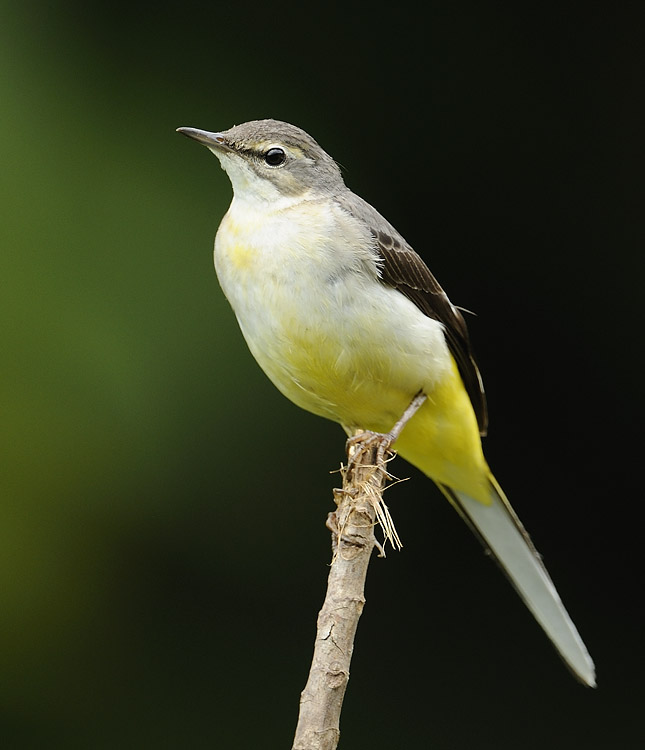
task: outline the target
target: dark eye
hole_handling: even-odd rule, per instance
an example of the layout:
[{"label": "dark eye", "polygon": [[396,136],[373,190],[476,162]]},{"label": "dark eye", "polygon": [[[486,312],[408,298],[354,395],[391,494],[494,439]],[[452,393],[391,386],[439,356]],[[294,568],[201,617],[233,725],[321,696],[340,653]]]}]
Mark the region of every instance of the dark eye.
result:
[{"label": "dark eye", "polygon": [[275,147],[269,149],[264,156],[265,161],[268,165],[273,167],[282,165],[286,159],[286,152],[281,148]]}]

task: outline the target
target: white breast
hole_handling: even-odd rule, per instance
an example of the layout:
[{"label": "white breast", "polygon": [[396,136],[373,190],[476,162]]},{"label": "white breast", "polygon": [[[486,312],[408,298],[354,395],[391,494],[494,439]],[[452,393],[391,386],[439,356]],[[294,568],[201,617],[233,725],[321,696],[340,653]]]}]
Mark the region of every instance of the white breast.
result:
[{"label": "white breast", "polygon": [[281,391],[301,407],[346,424],[361,423],[367,410],[381,410],[385,421],[391,413],[400,413],[402,403],[423,387],[428,387],[450,369],[450,360],[441,324],[423,315],[409,299],[378,281],[378,268],[368,228],[328,201],[290,201],[275,210],[275,204],[247,203],[235,198],[217,233],[215,248],[215,264],[220,283],[236,314],[247,343],[262,368]]}]

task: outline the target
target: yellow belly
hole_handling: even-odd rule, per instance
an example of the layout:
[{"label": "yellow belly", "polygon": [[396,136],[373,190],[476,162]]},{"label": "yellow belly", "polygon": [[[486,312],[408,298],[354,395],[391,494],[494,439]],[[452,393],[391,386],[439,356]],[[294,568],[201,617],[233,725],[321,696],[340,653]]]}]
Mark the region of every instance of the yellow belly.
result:
[{"label": "yellow belly", "polygon": [[284,395],[302,408],[333,420],[349,428],[387,432],[401,416],[420,389],[427,395],[427,400],[403,431],[395,447],[401,455],[435,481],[462,491],[484,503],[489,502],[490,490],[488,468],[483,455],[478,425],[468,396],[455,363],[450,355],[450,368],[437,380],[429,375],[421,381],[419,374],[396,366],[386,343],[380,347],[341,347],[320,336],[312,336],[297,342],[278,359],[263,362],[263,355],[256,356],[269,376]]}]

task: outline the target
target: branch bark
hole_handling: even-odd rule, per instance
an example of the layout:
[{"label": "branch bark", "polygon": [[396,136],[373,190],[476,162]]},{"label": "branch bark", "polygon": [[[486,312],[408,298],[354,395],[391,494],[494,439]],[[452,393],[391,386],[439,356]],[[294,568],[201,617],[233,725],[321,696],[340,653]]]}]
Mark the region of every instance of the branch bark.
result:
[{"label": "branch bark", "polygon": [[387,475],[381,442],[372,440],[364,443],[349,441],[348,455],[349,465],[343,471],[343,488],[334,492],[337,510],[329,515],[327,524],[332,532],[332,558],[325,601],[318,617],[313,659],[307,683],[301,695],[299,717],[292,750],[333,750],[338,746],[340,715],[347,684],[356,628],[365,603],[364,588],[371,552],[377,543],[374,534],[374,527],[382,512],[389,518],[382,496]]}]

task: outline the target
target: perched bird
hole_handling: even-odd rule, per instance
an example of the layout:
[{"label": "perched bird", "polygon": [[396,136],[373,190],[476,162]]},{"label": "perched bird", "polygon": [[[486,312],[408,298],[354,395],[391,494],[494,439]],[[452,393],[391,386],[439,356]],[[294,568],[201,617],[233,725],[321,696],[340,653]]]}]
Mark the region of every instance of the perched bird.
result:
[{"label": "perched bird", "polygon": [[215,242],[215,265],[220,284],[234,311],[249,348],[263,370],[282,393],[300,407],[341,424],[350,435],[359,429],[387,433],[420,393],[427,397],[395,442],[395,450],[434,481],[491,552],[573,673],[585,684],[595,686],[594,665],[535,548],[485,461],[480,440],[487,427],[487,408],[481,377],[473,356],[465,321],[420,257],[395,228],[370,205],[346,187],[337,164],[307,133],[291,124],[269,119],[244,123],[221,133],[182,127],[178,131],[209,147],[231,180],[234,198],[220,225]]}]

